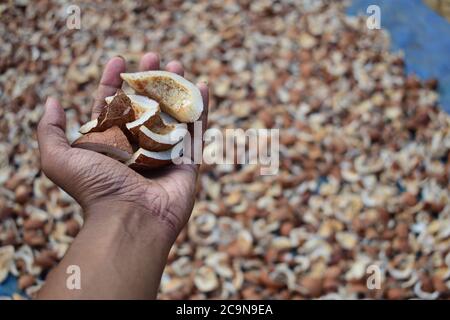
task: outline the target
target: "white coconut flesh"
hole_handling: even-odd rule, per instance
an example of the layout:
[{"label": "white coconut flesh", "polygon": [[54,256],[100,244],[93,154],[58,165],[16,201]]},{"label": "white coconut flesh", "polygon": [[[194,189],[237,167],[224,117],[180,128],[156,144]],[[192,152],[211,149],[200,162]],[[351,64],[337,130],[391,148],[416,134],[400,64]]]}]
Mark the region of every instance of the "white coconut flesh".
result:
[{"label": "white coconut flesh", "polygon": [[127,129],[131,131],[132,129],[137,128],[134,130],[136,130],[152,117],[157,113],[157,110],[150,110],[141,115],[139,118],[134,121],[130,122],[126,124]]},{"label": "white coconut flesh", "polygon": [[198,120],[203,110],[203,100],[199,89],[192,83],[177,74],[165,71],[145,71],[147,72],[127,73],[122,73],[121,76],[136,92],[143,94],[159,102],[162,111],[167,113],[176,119],[181,122],[193,122]]},{"label": "white coconut flesh", "polygon": [[178,124],[178,121],[176,120],[172,117],[166,113],[164,112],[160,112],[160,117],[164,124],[168,125],[171,124]]},{"label": "white coconut flesh", "polygon": [[89,132],[94,128],[96,127],[98,123],[98,119],[94,119],[89,121],[80,127],[79,131],[81,134],[85,134]]},{"label": "white coconut flesh", "polygon": [[125,151],[115,147],[98,143],[92,143],[89,142],[78,145],[77,147],[94,151],[104,154],[110,157],[120,161],[124,162],[130,159],[131,158],[131,154]]},{"label": "white coconut flesh", "polygon": [[148,138],[156,142],[163,144],[167,144],[171,145],[177,143],[186,135],[187,131],[187,126],[184,124],[178,124],[176,125],[170,125],[160,132],[156,132],[151,130],[144,126],[140,126],[140,131],[145,134]]}]

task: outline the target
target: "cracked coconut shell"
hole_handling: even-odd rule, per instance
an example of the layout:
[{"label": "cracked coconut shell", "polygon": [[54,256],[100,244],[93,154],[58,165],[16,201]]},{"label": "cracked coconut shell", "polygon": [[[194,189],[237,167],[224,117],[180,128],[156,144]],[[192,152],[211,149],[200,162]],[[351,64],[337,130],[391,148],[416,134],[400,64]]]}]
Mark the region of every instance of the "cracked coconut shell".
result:
[{"label": "cracked coconut shell", "polygon": [[161,110],[181,122],[190,123],[198,120],[203,110],[203,100],[199,89],[192,83],[177,74],[165,71],[144,71],[146,72],[128,73],[122,73],[120,77],[125,81],[138,93],[157,101],[160,105]]},{"label": "cracked coconut shell", "polygon": [[102,111],[97,119],[92,120],[80,127],[79,132],[83,134],[94,132],[101,132],[106,130],[114,126],[124,127],[126,123],[133,121],[135,118],[135,113],[130,99],[122,90],[118,90],[117,94],[113,98],[106,106]]},{"label": "cracked coconut shell", "polygon": [[72,143],[72,147],[75,147],[89,150],[104,154],[114,159],[124,162],[130,159],[133,153],[132,147],[123,131],[118,126],[114,126],[102,132],[91,132],[79,138]]},{"label": "cracked coconut shell", "polygon": [[143,148],[138,149],[133,155],[131,159],[126,162],[127,165],[136,170],[142,170],[160,167],[168,164],[172,162],[176,159],[182,158],[183,148],[183,143],[179,143],[169,149],[164,151],[150,151]]},{"label": "cracked coconut shell", "polygon": [[139,146],[150,151],[162,151],[170,149],[174,145],[180,142],[187,133],[187,125],[183,123],[178,123],[177,121],[166,114],[161,113],[140,127],[139,136],[138,135]]}]

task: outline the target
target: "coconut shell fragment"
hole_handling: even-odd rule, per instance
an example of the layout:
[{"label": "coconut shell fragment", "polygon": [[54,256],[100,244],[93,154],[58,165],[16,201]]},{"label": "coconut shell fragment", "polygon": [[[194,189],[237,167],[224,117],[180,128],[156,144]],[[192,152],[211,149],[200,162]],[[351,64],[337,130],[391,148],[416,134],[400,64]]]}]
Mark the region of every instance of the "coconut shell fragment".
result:
[{"label": "coconut shell fragment", "polygon": [[171,163],[176,159],[182,157],[183,147],[183,143],[179,143],[171,148],[171,149],[163,151],[150,151],[143,148],[138,149],[133,155],[132,157],[126,164],[132,168],[136,170],[142,170],[155,168],[159,167],[164,166]]},{"label": "coconut shell fragment", "polygon": [[79,132],[83,134],[94,132],[101,132],[106,130],[114,126],[124,127],[126,123],[130,122],[135,120],[135,112],[132,106],[131,100],[123,91],[119,90],[118,92],[102,111],[97,119],[92,120],[88,122],[80,128]]},{"label": "coconut shell fragment", "polygon": [[72,143],[72,147],[75,147],[89,150],[101,153],[120,161],[128,161],[132,156],[133,152],[132,147],[126,136],[118,126],[114,126],[103,132],[91,132],[82,136]]},{"label": "coconut shell fragment", "polygon": [[[106,106],[98,118],[87,123],[79,129],[84,135],[73,143],[73,146],[99,152],[125,163],[134,169],[143,169],[159,167],[171,163],[174,159],[182,156],[183,138],[188,132],[186,123],[197,120],[203,110],[203,102],[199,89],[193,84],[176,74],[163,71],[146,72],[127,74],[122,74],[123,78],[130,80],[130,84],[138,94],[125,94],[122,90],[118,90],[116,94],[105,98]],[[138,79],[136,83],[132,79]],[[145,87],[141,88],[143,82]]]},{"label": "coconut shell fragment", "polygon": [[122,73],[120,77],[125,81],[138,93],[157,101],[160,105],[162,111],[168,114],[181,122],[190,123],[198,120],[203,110],[203,102],[201,94],[197,86],[177,74],[165,71],[144,71],[146,72],[128,73]]},{"label": "coconut shell fragment", "polygon": [[[140,126],[144,124],[150,124],[155,121],[155,117],[160,111],[159,105],[156,101],[152,100],[145,96],[137,95],[130,95],[132,94],[126,96],[130,99],[132,110],[133,108],[134,113],[134,119],[126,124],[125,126],[127,130],[131,134],[127,134],[134,140],[138,141],[139,130]],[[106,103],[111,103],[116,96],[105,97]]]},{"label": "coconut shell fragment", "polygon": [[142,114],[140,117],[133,121],[125,124],[125,126],[128,131],[133,139],[134,140],[138,140],[139,138],[140,127],[143,126],[150,126],[159,118],[157,114],[157,110],[156,109],[154,110],[150,110]]}]

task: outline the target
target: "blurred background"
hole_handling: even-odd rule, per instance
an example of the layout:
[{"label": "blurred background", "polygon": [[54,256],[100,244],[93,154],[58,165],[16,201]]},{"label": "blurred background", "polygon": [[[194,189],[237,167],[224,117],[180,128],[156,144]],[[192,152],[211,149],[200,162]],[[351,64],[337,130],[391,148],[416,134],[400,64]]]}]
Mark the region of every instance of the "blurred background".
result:
[{"label": "blurred background", "polygon": [[[450,207],[449,202],[450,100],[450,0],[344,1],[308,0],[259,1],[241,0],[187,1],[37,1],[17,0],[0,3],[0,296],[15,299],[30,299],[38,291],[50,269],[61,259],[83,223],[80,207],[40,172],[35,129],[46,97],[51,95],[59,98],[67,113],[67,134],[73,141],[80,125],[88,120],[97,84],[106,61],[117,54],[126,57],[129,71],[135,70],[140,57],[147,51],[158,51],[165,63],[175,58],[183,62],[188,80],[194,81],[208,80],[211,90],[209,126],[215,128],[280,128],[280,170],[276,176],[261,176],[257,165],[203,165],[196,204],[190,221],[173,246],[161,283],[159,299],[306,299],[313,298],[346,299],[380,298],[395,299],[448,299],[450,295]],[[367,7],[374,4],[380,9],[381,29],[369,29]],[[368,287],[373,270],[377,270],[380,286]],[[78,11],[81,21],[77,29],[72,22]]]}]

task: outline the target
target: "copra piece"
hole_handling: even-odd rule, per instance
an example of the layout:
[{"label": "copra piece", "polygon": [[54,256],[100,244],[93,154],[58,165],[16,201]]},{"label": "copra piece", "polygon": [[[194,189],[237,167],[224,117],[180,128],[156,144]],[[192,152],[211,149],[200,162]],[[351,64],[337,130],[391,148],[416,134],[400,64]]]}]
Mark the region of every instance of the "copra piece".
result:
[{"label": "copra piece", "polygon": [[14,251],[14,247],[11,245],[7,246],[0,247],[0,283],[4,281],[8,275],[12,262],[13,264]]},{"label": "copra piece", "polygon": [[176,144],[180,142],[187,132],[187,125],[183,123],[178,123],[171,117],[166,114],[162,113],[157,115],[150,121],[141,126],[138,136],[139,144],[143,149],[154,151],[164,151],[170,149]]},{"label": "copra piece", "polygon": [[[152,100],[147,97],[138,95],[126,95],[130,100],[131,106],[134,111],[135,115],[133,121],[128,122],[125,124],[126,128],[131,133],[133,137],[138,138],[140,126],[153,123],[156,119],[157,114],[161,111],[158,103],[156,101]],[[108,105],[112,103],[113,99],[117,96],[106,97],[105,100]]]},{"label": "copra piece", "polygon": [[172,162],[177,159],[181,158],[183,154],[183,146],[181,142],[171,148],[165,151],[160,151],[158,152],[154,151],[150,151],[143,148],[138,149],[133,155],[132,157],[126,164],[132,168],[138,170],[142,170],[148,168],[154,168],[163,166],[168,164]]},{"label": "copra piece", "polygon": [[203,110],[203,102],[201,94],[198,88],[192,83],[177,74],[165,71],[145,71],[147,72],[127,73],[121,74],[122,79],[138,93],[146,96],[159,102],[161,109],[166,113],[181,122],[187,123],[191,123],[198,120]]},{"label": "copra piece", "polygon": [[188,132],[187,123],[193,122],[199,118],[203,110],[203,101],[199,90],[196,86],[177,74],[163,71],[151,71],[121,75],[138,94],[125,94],[121,89],[114,95],[105,98],[106,105],[99,118],[88,122],[80,128],[80,133],[85,134],[74,142],[72,146],[96,151],[123,162],[132,168],[138,170],[159,167],[170,163],[183,156],[183,139]]}]

